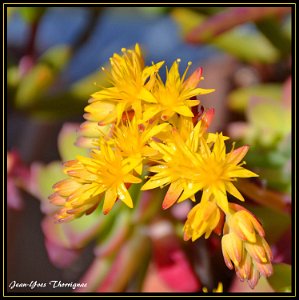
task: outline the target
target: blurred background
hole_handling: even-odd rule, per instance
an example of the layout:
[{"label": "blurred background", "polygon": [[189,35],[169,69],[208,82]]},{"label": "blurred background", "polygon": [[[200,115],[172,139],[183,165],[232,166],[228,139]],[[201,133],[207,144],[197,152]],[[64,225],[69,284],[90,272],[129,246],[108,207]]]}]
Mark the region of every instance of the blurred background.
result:
[{"label": "blurred background", "polygon": [[[212,238],[210,242],[200,240],[191,245],[183,245],[177,241],[176,226],[184,221],[181,212],[171,211],[172,216],[164,215],[150,227],[155,233],[147,249],[139,249],[123,242],[129,237],[128,233],[119,232],[113,227],[116,223],[127,224],[128,220],[111,219],[108,225],[98,216],[64,226],[53,224],[51,217],[55,209],[47,202],[51,187],[61,176],[61,162],[72,158],[86,150],[74,147],[77,127],[83,120],[83,111],[91,94],[107,84],[100,68],[107,65],[110,56],[124,47],[129,48],[139,43],[142,47],[147,64],[164,60],[169,67],[176,58],[181,58],[180,68],[183,73],[189,61],[193,62],[190,73],[199,66],[203,67],[204,80],[200,87],[215,88],[215,92],[200,99],[205,107],[215,107],[216,114],[210,130],[224,132],[239,144],[250,144],[250,151],[246,157],[247,167],[260,174],[259,180],[242,180],[238,187],[246,197],[248,207],[262,220],[273,251],[276,273],[268,280],[261,280],[255,291],[290,291],[291,257],[291,119],[292,18],[290,7],[80,7],[11,7],[7,8],[7,202],[7,280],[21,282],[60,280],[64,282],[79,282],[83,278],[90,283],[87,291],[183,291],[200,292],[204,285],[211,291],[221,280],[225,292],[250,291],[246,284],[241,283],[224,265],[218,238]],[[117,270],[112,253],[116,251],[123,253],[119,265],[127,267],[124,257],[129,250],[133,253],[146,253],[146,262],[129,263],[126,276],[112,280],[109,270]],[[36,288],[30,292],[55,292],[74,291],[70,288],[48,288]],[[167,236],[170,242],[162,244],[161,233],[170,223],[173,227]],[[101,228],[112,227],[110,234],[98,239]],[[161,253],[174,251],[176,259],[168,260]],[[29,292],[29,288],[20,288],[16,291]]]}]

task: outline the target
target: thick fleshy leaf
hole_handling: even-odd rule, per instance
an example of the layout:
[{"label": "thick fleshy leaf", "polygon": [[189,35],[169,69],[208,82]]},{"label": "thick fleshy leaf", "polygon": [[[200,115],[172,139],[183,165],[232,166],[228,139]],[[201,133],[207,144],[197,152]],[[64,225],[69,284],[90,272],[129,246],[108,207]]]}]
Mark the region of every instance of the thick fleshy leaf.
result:
[{"label": "thick fleshy leaf", "polygon": [[42,225],[42,229],[44,234],[48,240],[64,248],[69,249],[79,249],[85,246],[91,239],[95,239],[101,231],[106,230],[106,226],[113,220],[113,217],[105,218],[100,212],[100,208],[98,208],[93,214],[76,219],[71,222],[58,224],[54,222],[54,219],[52,215],[48,216],[43,220]]},{"label": "thick fleshy leaf", "polygon": [[242,24],[249,22],[257,21],[270,16],[277,15],[284,15],[291,12],[290,8],[286,7],[237,7],[233,8],[228,8],[210,17],[204,22],[192,30],[187,36],[187,41],[194,43],[200,43],[204,42],[209,41],[214,37],[235,27]]},{"label": "thick fleshy leaf", "polygon": [[161,279],[158,273],[157,266],[152,262],[151,262],[142,287],[142,292],[146,293],[155,292],[175,292],[175,291],[171,289],[167,283]]},{"label": "thick fleshy leaf", "polygon": [[62,161],[67,161],[73,159],[78,155],[83,155],[81,156],[87,155],[88,151],[89,150],[85,149],[75,146],[75,143],[78,137],[79,124],[73,123],[65,123],[62,128],[59,134],[58,139],[58,148]]},{"label": "thick fleshy leaf", "polygon": [[194,28],[199,24],[201,24],[206,18],[204,15],[186,8],[173,8],[171,12],[171,16],[178,25],[182,36],[184,37]]},{"label": "thick fleshy leaf", "polygon": [[45,244],[48,255],[50,260],[53,265],[59,268],[66,268],[72,264],[78,257],[80,255],[80,251],[76,249],[69,249],[62,246],[46,238],[45,240]]},{"label": "thick fleshy leaf", "polygon": [[[231,54],[242,60],[250,62],[274,63],[279,57],[279,53],[267,39],[260,33],[256,31],[245,31],[241,26],[233,29],[211,39],[210,38],[209,44],[214,46]],[[177,8],[172,11],[172,16],[179,25],[185,38],[197,26],[201,24],[205,21],[206,17],[199,13],[182,8]],[[255,45],[255,51],[250,51],[253,44]]]},{"label": "thick fleshy leaf", "polygon": [[107,256],[107,257],[115,252],[117,252],[127,239],[130,232],[132,228],[130,226],[130,220],[131,216],[130,216],[129,212],[122,211],[118,218],[116,218],[115,222],[111,225],[108,232],[106,233],[104,238],[100,238],[97,245],[94,250],[95,256]]},{"label": "thick fleshy leaf", "polygon": [[36,163],[31,166],[31,184],[33,191],[32,191],[38,198],[41,202],[41,210],[46,214],[53,212],[57,209],[48,199],[49,195],[53,194],[53,188],[52,190],[53,183],[57,182],[66,177],[62,170],[62,163],[58,161],[54,161],[47,165],[43,165]]},{"label": "thick fleshy leaf", "polygon": [[97,291],[100,292],[122,292],[128,286],[129,282],[134,280],[140,269],[142,264],[147,263],[150,251],[150,245],[148,237],[138,230],[135,230],[130,239],[126,243],[120,250],[117,255],[109,272],[101,284],[98,286]]},{"label": "thick fleshy leaf", "polygon": [[172,225],[165,221],[154,224],[151,230],[151,235],[154,247],[153,252],[155,265],[159,276],[169,287],[170,291],[183,292],[194,292],[200,289],[201,284],[190,264],[185,253],[180,246],[179,240],[174,234]]},{"label": "thick fleshy leaf", "polygon": [[244,88],[235,89],[229,94],[228,99],[228,104],[231,109],[238,112],[244,112],[249,104],[249,100],[253,97],[257,97],[265,99],[271,99],[276,102],[279,102],[282,96],[282,86],[279,84],[263,84],[261,85],[257,85]]},{"label": "thick fleshy leaf", "polygon": [[81,79],[72,84],[70,88],[70,92],[71,96],[75,98],[77,101],[82,102],[86,102],[86,99],[99,90],[99,86],[104,86],[104,87],[108,86],[108,81],[105,72],[101,72],[95,71],[97,72],[92,73]]},{"label": "thick fleshy leaf", "polygon": [[[133,185],[130,189],[130,193],[134,192],[134,188],[136,193],[132,194],[132,199],[138,199],[136,206],[133,211],[132,220],[135,223],[146,223],[156,216],[157,211],[161,209],[161,203],[167,189],[157,189],[146,191],[140,191],[140,185]],[[136,195],[134,198],[134,194]]]},{"label": "thick fleshy leaf", "polygon": [[31,108],[36,110],[35,103],[38,106],[42,105],[42,103],[46,103],[45,101],[47,93],[50,87],[54,81],[57,75],[63,68],[69,60],[71,56],[71,51],[69,46],[63,45],[61,46],[56,46],[51,48],[45,53],[41,56],[37,64],[32,68],[29,71],[23,78],[16,93],[15,99],[15,103],[19,108],[26,109]]},{"label": "thick fleshy leaf", "polygon": [[[247,32],[244,36],[244,31],[242,31],[242,28],[237,28],[232,31],[225,33],[218,37],[214,39],[212,43],[218,48],[227,52],[243,61],[254,63],[256,62],[265,63],[273,63],[277,61],[279,57],[279,53],[263,35],[257,32]],[[256,45],[255,51],[251,51],[250,48],[252,44]]]},{"label": "thick fleshy leaf", "polygon": [[50,66],[52,70],[54,70],[55,74],[58,74],[67,64],[70,59],[71,59],[72,51],[70,46],[66,44],[67,45],[57,45],[52,47],[45,52],[39,59],[40,62],[46,64]]},{"label": "thick fleshy leaf", "polygon": [[290,133],[291,129],[291,111],[285,108],[282,103],[278,103],[270,99],[265,100],[260,99],[256,99],[252,98],[249,105],[247,117],[251,125],[251,136],[247,136],[245,141],[251,142],[256,140],[263,146],[268,147],[272,146],[273,147],[284,137]]},{"label": "thick fleshy leaf", "polygon": [[15,101],[15,105],[20,109],[25,109],[31,107],[40,100],[41,97],[45,95],[46,92],[51,85],[54,81],[55,77],[54,71],[47,65],[43,64],[39,64],[30,70],[30,71],[23,79],[20,84],[16,93]]},{"label": "thick fleshy leaf", "polygon": [[9,208],[16,210],[22,210],[24,206],[24,205],[21,194],[14,182],[15,181],[11,178],[8,178],[7,181],[7,204]]},{"label": "thick fleshy leaf", "polygon": [[98,289],[97,288],[105,279],[110,270],[113,261],[111,257],[111,256],[107,257],[96,257],[85,273],[82,278],[80,278],[79,282],[84,283],[89,283],[86,285],[76,289],[76,292],[94,292]]},{"label": "thick fleshy leaf", "polygon": [[291,274],[292,270],[291,269],[291,265],[285,264],[274,264],[273,267],[274,270],[273,275],[268,278],[269,283],[276,292],[291,292],[292,290],[292,285]]}]

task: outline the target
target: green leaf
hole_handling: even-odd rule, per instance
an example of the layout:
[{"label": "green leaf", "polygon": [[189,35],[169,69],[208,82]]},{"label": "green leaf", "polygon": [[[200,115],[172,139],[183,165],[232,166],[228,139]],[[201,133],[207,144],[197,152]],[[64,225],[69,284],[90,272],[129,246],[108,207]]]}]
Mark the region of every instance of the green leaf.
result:
[{"label": "green leaf", "polygon": [[264,100],[250,106],[248,110],[247,117],[250,124],[250,135],[245,138],[245,142],[252,143],[257,142],[263,147],[270,147],[274,148],[277,144],[289,134],[291,130],[291,111],[285,108],[282,104],[271,99],[264,99]]},{"label": "green leaf", "polygon": [[20,84],[16,94],[15,101],[17,108],[22,109],[30,108],[37,102],[41,99],[47,90],[51,85],[55,79],[55,75],[52,69],[48,66],[41,64],[39,64],[32,68],[29,72],[20,82]]},{"label": "green leaf", "polygon": [[15,89],[19,83],[21,78],[19,70],[17,66],[13,65],[14,66],[10,66],[7,70],[7,84],[9,88]]},{"label": "green leaf", "polygon": [[87,105],[87,100],[91,97],[89,96],[102,88],[102,87],[106,87],[108,86],[108,82],[107,75],[102,71],[97,71],[93,73],[76,82],[71,86],[70,91],[71,96],[79,102],[86,102]]},{"label": "green leaf", "polygon": [[20,84],[16,94],[15,101],[17,107],[23,109],[29,108],[33,108],[39,102],[44,101],[45,96],[48,90],[53,83],[57,76],[68,62],[71,56],[71,51],[69,46],[61,45],[50,48],[46,53],[44,53],[40,58],[38,64],[31,69],[20,81]]},{"label": "green leaf", "polygon": [[81,148],[75,145],[75,143],[77,139],[77,132],[79,128],[78,124],[69,123],[65,123],[62,128],[59,134],[58,139],[58,148],[62,161],[66,161],[74,159],[79,155],[86,156],[88,153],[88,149]]},{"label": "green leaf", "polygon": [[42,226],[43,231],[46,237],[50,240],[56,244],[69,249],[80,249],[87,245],[92,239],[96,239],[102,230],[106,228],[105,223],[110,220],[102,215],[99,208],[90,215],[81,217],[76,219],[71,222],[67,223],[56,224],[53,219],[52,215],[47,216],[43,221]]},{"label": "green leaf", "polygon": [[288,193],[289,195],[291,184],[291,174],[287,174],[282,167],[277,169],[273,168],[264,168],[259,170],[259,174],[261,179],[266,180],[266,184],[268,188],[284,193]]},{"label": "green leaf", "polygon": [[277,17],[272,16],[262,20],[259,20],[256,24],[257,28],[263,33],[272,44],[274,46],[280,51],[283,56],[287,56],[291,54],[291,38],[287,35],[283,29],[281,22],[279,21]]},{"label": "green leaf", "polygon": [[254,127],[258,130],[268,129],[273,131],[282,136],[289,133],[291,129],[291,112],[285,109],[280,103],[276,102],[271,99],[266,99],[261,103],[251,106],[248,112],[248,116],[249,122],[251,122]]},{"label": "green leaf", "polygon": [[[213,39],[211,43],[219,48],[224,51],[246,62],[255,63],[273,63],[279,59],[279,53],[264,36],[257,32],[244,32],[240,28],[236,28]],[[254,44],[254,52],[252,48]]]},{"label": "green leaf", "polygon": [[174,20],[179,26],[179,29],[182,36],[185,37],[187,34],[189,32],[195,27],[203,22],[206,18],[203,14],[198,13],[189,9],[183,8],[174,8],[171,12],[171,16]]},{"label": "green leaf", "polygon": [[[274,63],[279,57],[279,52],[262,34],[257,31],[244,31],[244,28],[239,26],[218,36],[212,37],[209,40],[208,44],[212,45],[244,61],[252,63],[258,62],[261,63]],[[181,8],[177,8],[170,14],[178,24],[184,39],[190,31],[199,25],[208,18],[202,14],[193,12],[193,11]],[[254,46],[254,51],[252,50]]]},{"label": "green leaf", "polygon": [[274,264],[273,267],[274,271],[272,276],[267,279],[269,283],[276,292],[290,292],[292,291],[291,280],[291,272],[292,274],[291,266],[287,264],[279,263],[281,264]]},{"label": "green leaf", "polygon": [[228,103],[229,107],[233,110],[241,113],[245,111],[249,104],[249,100],[253,97],[258,97],[262,98],[276,100],[278,103],[282,97],[282,84],[263,84],[259,85],[237,89],[230,93],[228,97]]},{"label": "green leaf", "polygon": [[43,64],[50,66],[52,70],[54,70],[55,74],[59,73],[66,66],[70,59],[72,54],[72,51],[70,45],[57,45],[59,46],[54,46],[49,49],[39,58],[39,62]]},{"label": "green leaf", "polygon": [[40,166],[37,171],[36,177],[35,178],[39,193],[42,199],[40,200],[48,201],[48,196],[53,193],[52,187],[55,183],[63,179],[65,176],[62,170],[62,163],[59,161],[54,161],[44,166]]}]

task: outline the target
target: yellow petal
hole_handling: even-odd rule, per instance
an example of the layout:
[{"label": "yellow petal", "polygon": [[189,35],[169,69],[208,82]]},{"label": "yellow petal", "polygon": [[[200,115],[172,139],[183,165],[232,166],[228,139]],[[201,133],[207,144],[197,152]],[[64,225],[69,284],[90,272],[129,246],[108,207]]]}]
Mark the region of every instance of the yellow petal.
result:
[{"label": "yellow petal", "polygon": [[189,107],[185,106],[177,106],[173,107],[173,110],[179,114],[184,116],[187,117],[194,117],[194,115]]},{"label": "yellow petal", "polygon": [[132,199],[127,189],[123,183],[121,184],[120,184],[117,190],[119,199],[123,201],[128,207],[133,208],[133,204]]},{"label": "yellow petal", "polygon": [[[91,96],[93,98],[88,102],[92,103],[97,101],[99,100],[103,101],[101,100],[111,99],[109,98],[116,96],[118,92],[118,89],[115,87],[108,87],[110,88],[106,88],[98,92],[93,93]],[[103,103],[102,101],[101,103]]]},{"label": "yellow petal", "polygon": [[155,97],[154,97],[152,93],[145,88],[142,88],[138,96],[138,98],[146,102],[151,103],[157,103],[157,101]]},{"label": "yellow petal", "polygon": [[229,212],[228,201],[224,186],[224,184],[219,184],[219,186],[217,188],[213,186],[210,188],[212,188],[212,192],[214,196],[218,206],[226,213],[228,213]]},{"label": "yellow petal", "polygon": [[[201,102],[198,100],[186,100],[185,103],[190,107],[196,106]],[[187,97],[185,98],[189,98],[191,97]]]},{"label": "yellow petal", "polygon": [[71,179],[64,179],[64,180],[57,182],[53,187],[54,191],[59,193],[60,196],[67,197],[72,193],[81,187],[81,184],[80,184],[75,181]]},{"label": "yellow petal", "polygon": [[[202,69],[203,68],[199,67],[192,73],[184,83],[184,87],[193,89],[197,86],[199,82],[202,78]],[[185,73],[184,75],[186,75]]]},{"label": "yellow petal", "polygon": [[143,122],[145,122],[149,120],[159,113],[160,111],[161,113],[161,110],[159,105],[153,105],[155,106],[150,106],[144,111],[143,116]]},{"label": "yellow petal", "polygon": [[202,95],[211,93],[215,91],[215,89],[209,89],[197,88],[193,90],[195,91],[197,95]]},{"label": "yellow petal", "polygon": [[227,155],[227,163],[229,164],[233,164],[237,165],[243,159],[247,153],[249,149],[249,146],[245,145],[245,146],[240,147],[234,150]]},{"label": "yellow petal", "polygon": [[103,212],[104,214],[108,214],[117,199],[117,192],[115,187],[112,187],[106,191],[104,201],[103,208]]},{"label": "yellow petal", "polygon": [[178,204],[179,203],[191,197],[192,196],[202,188],[202,184],[194,183],[189,183],[178,200]]},{"label": "yellow petal", "polygon": [[260,176],[258,175],[253,172],[243,168],[244,167],[236,167],[226,173],[228,176],[233,178],[234,177],[245,178],[252,177],[256,177]]},{"label": "yellow petal", "polygon": [[153,65],[154,66],[149,66],[145,67],[143,71],[142,72],[142,82],[145,83],[148,78],[149,77],[156,73],[161,68],[164,63],[164,61],[160,61],[162,62],[159,62]]},{"label": "yellow petal", "polygon": [[[245,243],[245,247],[248,252],[250,255],[256,262],[261,263],[267,263],[267,260],[268,262],[267,256],[262,244],[258,242],[254,244],[249,243]],[[259,239],[258,240],[259,242]]]},{"label": "yellow petal", "polygon": [[170,183],[172,178],[168,177],[156,179],[156,177],[154,176],[149,180],[142,186],[141,190],[146,190],[153,189],[158,187],[162,187],[161,188],[165,185]]},{"label": "yellow petal", "polygon": [[224,160],[226,155],[226,149],[222,133],[218,134],[217,133],[215,144],[214,143],[213,153],[216,159]]},{"label": "yellow petal", "polygon": [[142,137],[144,141],[144,142],[148,141],[148,140],[156,135],[160,132],[167,129],[168,127],[170,130],[170,125],[168,123],[165,123],[157,125],[154,126],[143,135]]},{"label": "yellow petal", "polygon": [[230,182],[226,182],[225,185],[225,187],[228,193],[229,193],[241,201],[245,201],[242,195],[241,194],[234,185]]},{"label": "yellow petal", "polygon": [[171,184],[165,196],[162,206],[163,209],[166,209],[170,207],[176,202],[183,190],[182,185],[180,181],[176,181]]},{"label": "yellow petal", "polygon": [[131,174],[126,174],[124,177],[124,182],[129,183],[139,183],[143,181],[139,178],[137,177],[136,177]]}]

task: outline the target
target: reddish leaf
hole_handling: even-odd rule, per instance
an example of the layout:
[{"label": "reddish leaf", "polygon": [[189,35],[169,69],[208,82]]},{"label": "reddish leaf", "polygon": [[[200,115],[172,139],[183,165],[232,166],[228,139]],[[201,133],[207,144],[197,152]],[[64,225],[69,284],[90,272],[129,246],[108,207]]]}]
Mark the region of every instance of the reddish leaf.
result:
[{"label": "reddish leaf", "polygon": [[[160,226],[156,232],[160,234],[152,234],[153,242],[153,254],[155,265],[157,269],[157,272],[161,278],[173,291],[182,292],[194,292],[199,290],[201,286],[199,281],[193,269],[189,262],[185,253],[181,248],[180,243],[175,235],[171,232],[163,231],[167,228],[163,227],[165,223],[160,222],[154,226]],[[165,235],[160,233],[167,233]]]},{"label": "reddish leaf", "polygon": [[45,238],[45,244],[49,258],[53,265],[54,265],[59,268],[66,268],[74,262],[80,254],[80,251],[72,249],[69,249],[57,244],[52,241]]},{"label": "reddish leaf", "polygon": [[247,22],[253,22],[264,18],[269,16],[276,15],[280,16],[291,12],[291,8],[287,7],[238,7],[234,8],[230,8],[213,16],[209,18],[198,26],[193,29],[187,36],[187,41],[191,43],[200,43],[205,42],[212,38],[233,28],[236,26],[243,24]]}]

